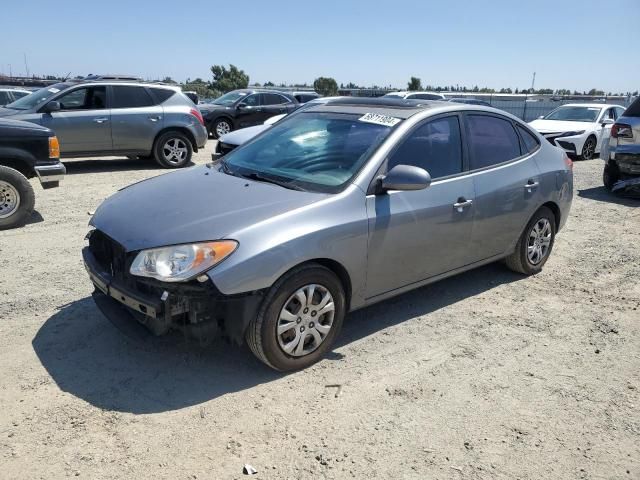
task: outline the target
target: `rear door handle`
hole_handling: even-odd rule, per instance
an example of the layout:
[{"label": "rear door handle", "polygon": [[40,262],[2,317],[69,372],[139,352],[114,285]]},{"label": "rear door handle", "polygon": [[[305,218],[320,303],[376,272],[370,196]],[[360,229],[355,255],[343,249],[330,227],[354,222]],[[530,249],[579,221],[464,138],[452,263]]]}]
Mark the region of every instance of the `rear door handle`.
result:
[{"label": "rear door handle", "polygon": [[524,188],[527,189],[528,193],[531,193],[533,189],[537,188],[539,186],[539,182],[537,181],[529,180],[527,184],[524,185]]},{"label": "rear door handle", "polygon": [[460,197],[457,202],[453,204],[454,209],[455,209],[460,213],[462,213],[466,207],[470,207],[474,201],[470,200],[466,200],[464,197]]},{"label": "rear door handle", "polygon": [[100,117],[102,118],[95,118],[93,121],[100,124],[104,123],[108,121],[108,118],[104,117]]},{"label": "rear door handle", "polygon": [[158,116],[154,116],[148,117],[150,121],[155,122],[156,122],[162,118],[159,114]]}]

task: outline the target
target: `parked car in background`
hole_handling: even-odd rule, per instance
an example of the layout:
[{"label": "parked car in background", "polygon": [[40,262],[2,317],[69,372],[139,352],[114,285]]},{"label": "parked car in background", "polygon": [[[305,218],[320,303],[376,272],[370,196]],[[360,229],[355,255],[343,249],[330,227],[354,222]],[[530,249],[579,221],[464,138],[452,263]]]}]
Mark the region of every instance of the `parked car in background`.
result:
[{"label": "parked car in background", "polygon": [[65,158],[76,157],[124,155],[129,156],[153,156],[162,167],[169,168],[183,167],[190,162],[192,153],[205,145],[207,136],[202,117],[195,105],[176,87],[149,83],[99,79],[62,82],[43,88],[0,109],[0,117],[29,121],[53,129],[60,142],[61,156]]},{"label": "parked car in background", "polygon": [[15,101],[21,98],[30,94],[31,92],[27,90],[10,88],[0,88],[0,107],[6,105]]},{"label": "parked car in background", "polygon": [[615,191],[632,190],[640,194],[640,97],[638,97],[623,113],[616,121],[612,127],[607,152],[603,159],[605,163],[603,174],[603,182],[608,191]]},{"label": "parked car in background", "polygon": [[[267,119],[263,124],[245,128],[231,132],[220,137],[212,154],[212,159],[216,160],[227,154],[238,146],[247,142],[260,133],[268,129],[274,124],[287,116],[287,114],[280,114]],[[320,105],[336,99],[344,97],[320,97],[309,101],[297,109],[294,113],[300,112],[315,105]]]},{"label": "parked car in background", "polygon": [[608,140],[611,127],[624,110],[624,107],[616,105],[583,103],[561,105],[548,114],[528,123],[544,136],[549,142],[562,148],[569,154],[585,160],[591,159],[595,154],[600,152],[603,142]]},{"label": "parked car in background", "polygon": [[59,159],[59,141],[50,129],[27,122],[4,119],[0,119],[0,230],[16,227],[25,223],[33,212],[35,203],[35,194],[32,186],[28,179],[37,176],[43,188],[47,189],[57,187],[67,171]]},{"label": "parked car in background", "polygon": [[290,113],[301,105],[294,97],[287,93],[276,91],[256,89],[240,89],[227,93],[216,99],[212,103],[199,105],[208,131],[215,139],[234,130],[260,124],[272,116]]},{"label": "parked car in background", "polygon": [[199,97],[196,91],[183,91],[184,94],[196,105],[200,104],[199,103]]},{"label": "parked car in background", "polygon": [[459,103],[473,105],[477,105],[491,107],[491,104],[485,101],[472,98],[467,98],[460,97],[456,98],[451,98],[447,100],[455,103]]},{"label": "parked car in background", "polygon": [[406,99],[419,100],[446,100],[445,95],[435,92],[411,91],[399,91],[385,94],[383,98],[386,97],[394,97]]},{"label": "parked car in background", "polygon": [[302,104],[306,103],[310,101],[321,97],[321,95],[315,92],[306,91],[296,92],[295,91],[290,94],[301,104]]},{"label": "parked car in background", "polygon": [[[241,344],[245,339],[254,354],[267,365],[282,371],[301,369],[321,359],[336,341],[346,313],[472,268],[502,259],[515,271],[527,275],[540,272],[551,253],[556,235],[568,219],[573,189],[572,163],[562,150],[548,143],[516,117],[483,107],[437,102],[421,104],[402,100],[346,98],[294,113],[218,162],[160,176],[126,187],[105,201],[94,214],[82,258],[95,289],[94,300],[105,315],[116,322],[137,321],[159,335],[175,329],[204,340],[222,334]],[[171,208],[166,207],[166,192],[171,191]]]}]

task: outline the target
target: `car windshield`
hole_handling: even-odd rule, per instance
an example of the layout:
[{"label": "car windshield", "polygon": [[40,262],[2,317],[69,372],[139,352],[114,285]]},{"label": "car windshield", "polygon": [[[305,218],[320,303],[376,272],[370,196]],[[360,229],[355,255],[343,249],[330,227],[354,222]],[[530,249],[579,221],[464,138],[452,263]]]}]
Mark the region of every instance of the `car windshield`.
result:
[{"label": "car windshield", "polygon": [[248,92],[230,92],[219,97],[217,98],[211,103],[221,105],[231,105],[240,99],[248,95]]},{"label": "car windshield", "polygon": [[391,125],[400,122],[392,117],[335,113],[303,112],[278,123],[251,142],[229,153],[225,158],[223,167],[231,174],[250,177],[281,184],[290,188],[320,192],[335,193],[341,191],[365,163],[369,156],[387,136],[392,129]]},{"label": "car windshield", "polygon": [[595,107],[569,106],[563,106],[553,111],[543,119],[550,120],[568,121],[589,122],[595,122],[602,108]]},{"label": "car windshield", "polygon": [[21,98],[6,106],[8,108],[19,110],[27,110],[33,108],[49,99],[61,91],[69,87],[69,84],[63,83],[59,83],[41,89]]}]

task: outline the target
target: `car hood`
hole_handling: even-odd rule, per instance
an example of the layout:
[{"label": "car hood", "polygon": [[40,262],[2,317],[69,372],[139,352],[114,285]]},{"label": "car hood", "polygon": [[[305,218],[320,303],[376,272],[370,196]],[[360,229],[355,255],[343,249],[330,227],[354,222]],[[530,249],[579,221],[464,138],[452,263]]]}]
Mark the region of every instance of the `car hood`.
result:
[{"label": "car hood", "polygon": [[258,223],[327,198],[328,194],[305,192],[291,190],[275,185],[232,176],[219,172],[215,166],[200,166],[162,175],[124,188],[103,202],[96,211],[89,223],[119,243],[128,251],[133,251],[162,246],[229,238],[233,239],[235,234]]},{"label": "car hood", "polygon": [[586,122],[569,121],[549,120],[538,119],[529,123],[529,125],[541,133],[562,132],[589,130],[592,128],[592,123]]},{"label": "car hood", "polygon": [[244,128],[231,132],[220,137],[219,141],[226,144],[235,145],[241,145],[252,139],[254,137],[265,130],[267,130],[272,125],[257,125],[250,127]]}]

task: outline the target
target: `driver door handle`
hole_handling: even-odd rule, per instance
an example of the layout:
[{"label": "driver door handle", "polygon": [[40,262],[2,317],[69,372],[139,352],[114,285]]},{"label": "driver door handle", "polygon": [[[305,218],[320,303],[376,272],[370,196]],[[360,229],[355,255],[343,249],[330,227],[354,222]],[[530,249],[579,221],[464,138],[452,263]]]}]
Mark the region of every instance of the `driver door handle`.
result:
[{"label": "driver door handle", "polygon": [[458,198],[457,202],[453,204],[454,209],[455,209],[460,213],[462,213],[466,207],[470,207],[472,205],[473,201],[471,200],[467,200],[463,197],[459,197],[461,198]]},{"label": "driver door handle", "polygon": [[96,123],[100,124],[104,123],[108,121],[108,118],[104,117],[99,117],[101,118],[95,118],[93,121]]},{"label": "driver door handle", "polygon": [[524,188],[528,190],[526,191],[529,193],[531,193],[533,189],[537,188],[539,186],[539,182],[537,181],[529,180],[527,184],[524,185]]}]

